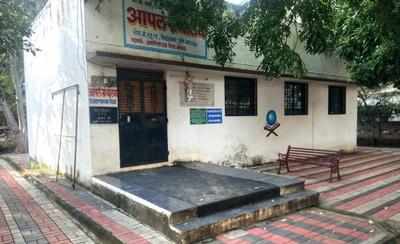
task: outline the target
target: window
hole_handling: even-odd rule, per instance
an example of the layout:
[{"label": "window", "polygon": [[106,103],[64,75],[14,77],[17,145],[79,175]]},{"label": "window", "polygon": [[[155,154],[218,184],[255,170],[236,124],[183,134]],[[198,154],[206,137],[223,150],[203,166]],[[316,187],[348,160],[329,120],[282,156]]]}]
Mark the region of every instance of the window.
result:
[{"label": "window", "polygon": [[346,87],[338,86],[329,86],[329,102],[328,106],[329,114],[345,114],[346,112]]},{"label": "window", "polygon": [[308,113],[308,84],[304,83],[292,82],[285,82],[285,115],[307,115]]},{"label": "window", "polygon": [[257,91],[256,80],[254,79],[243,78],[233,77],[225,77],[225,116],[257,116],[257,97],[256,95]]}]

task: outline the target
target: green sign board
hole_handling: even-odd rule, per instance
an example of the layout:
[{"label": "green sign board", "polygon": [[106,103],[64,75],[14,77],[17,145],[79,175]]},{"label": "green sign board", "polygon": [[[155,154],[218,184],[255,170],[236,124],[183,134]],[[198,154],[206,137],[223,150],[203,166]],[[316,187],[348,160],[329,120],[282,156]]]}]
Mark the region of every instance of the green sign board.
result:
[{"label": "green sign board", "polygon": [[207,124],[207,109],[190,109],[190,121],[192,125],[201,124]]},{"label": "green sign board", "polygon": [[223,122],[223,112],[221,108],[200,108],[202,109],[197,108],[198,109],[194,108],[190,109],[190,121],[192,125],[211,124],[222,124]]}]

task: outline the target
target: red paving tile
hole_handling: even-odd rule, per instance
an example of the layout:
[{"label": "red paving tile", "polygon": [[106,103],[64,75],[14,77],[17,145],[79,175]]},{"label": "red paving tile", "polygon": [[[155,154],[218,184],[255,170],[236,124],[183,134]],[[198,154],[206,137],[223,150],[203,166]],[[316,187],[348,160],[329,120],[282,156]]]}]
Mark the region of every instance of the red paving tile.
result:
[{"label": "red paving tile", "polygon": [[230,239],[224,236],[221,236],[217,237],[217,240],[225,244],[251,244],[251,242],[245,240],[237,239]]},{"label": "red paving tile", "polygon": [[[340,164],[342,172],[345,173],[349,171],[350,170],[358,169],[367,167],[378,166],[384,164],[384,162],[388,162],[393,161],[397,159],[400,160],[400,156],[395,158],[391,155],[389,156],[381,156],[377,159],[366,159],[358,161],[353,161],[341,162]],[[329,169],[327,168],[315,167],[316,168],[309,169],[302,171],[294,172],[289,174],[291,175],[301,177],[311,178],[315,178],[315,177],[319,178],[324,175],[329,175]]]},{"label": "red paving tile", "polygon": [[[350,172],[345,171],[341,171],[342,179],[342,180],[346,180],[351,179],[357,176],[361,176],[375,171],[380,172],[378,171],[383,171],[386,169],[393,170],[397,170],[400,166],[399,161],[395,160],[397,161],[391,161],[387,163],[381,163],[377,166],[369,167],[369,165],[364,166],[358,170],[353,170]],[[328,184],[335,184],[328,181],[329,179],[329,174],[321,174],[321,177],[315,178],[309,178],[313,181],[310,183],[306,182],[308,187],[315,189],[318,187],[322,186],[326,186]]]},{"label": "red paving tile", "polygon": [[10,230],[8,226],[4,215],[2,211],[0,209],[0,238],[1,242],[0,243],[11,243],[12,241],[12,235]]},{"label": "red paving tile", "polygon": [[[307,189],[314,190],[316,190],[321,187],[335,187],[340,186],[344,183],[346,183],[346,180],[351,180],[355,178],[356,177],[361,176],[372,175],[366,178],[369,178],[376,177],[390,172],[395,170],[399,170],[400,168],[400,164],[398,163],[397,163],[393,165],[392,164],[383,166],[378,169],[374,170],[369,169],[361,171],[355,172],[355,173],[343,176],[341,181],[332,182],[332,183],[328,181],[329,179],[327,178],[323,180],[313,183],[306,184]],[[351,184],[355,184],[353,183],[348,183]]]},{"label": "red paving tile", "polygon": [[228,233],[218,236],[217,240],[223,243],[241,243],[240,240],[255,240],[250,243],[263,243],[259,240],[264,240],[268,243],[302,243],[306,242],[319,243],[328,243],[343,244],[352,241],[359,243],[366,241],[379,234],[381,230],[375,226],[368,223],[369,220],[357,218],[315,208],[304,210],[297,213],[288,215],[280,218],[272,222],[267,222],[254,227],[250,228],[238,237],[233,240],[229,238],[230,233]]},{"label": "red paving tile", "polygon": [[[52,241],[53,236],[57,236],[57,241],[63,241],[66,243],[71,243],[67,237],[62,231],[49,217],[44,211],[28,193],[22,188],[8,172],[5,168],[0,168],[0,180],[2,180],[17,197],[24,208],[26,209],[38,226],[43,234],[50,243],[57,243]],[[54,231],[48,231],[50,227]]]},{"label": "red paving tile", "polygon": [[343,194],[350,193],[363,187],[369,186],[370,185],[384,180],[391,177],[395,176],[400,175],[400,169],[398,169],[382,175],[368,179],[360,181],[356,183],[344,186],[339,188],[332,191],[324,192],[320,194],[320,197],[325,200],[330,200],[328,199],[332,198],[343,195]]},{"label": "red paving tile", "polygon": [[[352,155],[347,155],[341,160],[342,172],[342,181],[329,182],[329,170],[315,166],[294,164],[291,168],[293,170],[288,175],[295,176],[302,176],[306,181],[306,189],[320,191],[320,197],[324,205],[342,210],[351,211],[356,208],[386,196],[394,193],[400,189],[400,181],[394,181],[391,183],[384,182],[389,178],[400,176],[400,154],[397,152],[375,150],[366,152],[362,151]],[[374,206],[368,213],[368,217],[380,220],[386,220],[400,213],[400,200],[395,199],[387,203],[383,201],[381,206]],[[360,190],[373,185],[375,186],[368,191],[360,191]],[[344,221],[349,221],[344,217]],[[359,193],[354,192],[359,191]]]},{"label": "red paving tile", "polygon": [[247,231],[249,232],[249,234],[259,237],[261,239],[267,240],[271,242],[276,244],[287,243],[299,243],[297,242],[292,240],[283,236],[282,236],[275,234],[272,233],[265,229],[257,228],[256,232],[254,232],[251,230]]},{"label": "red paving tile", "polygon": [[400,213],[400,202],[398,202],[390,206],[386,206],[379,211],[374,214],[373,213],[373,218],[374,217],[380,220],[386,220],[395,215]]},{"label": "red paving tile", "polygon": [[114,221],[103,214],[100,210],[93,206],[79,199],[79,198],[64,190],[65,189],[54,182],[48,181],[47,184],[48,187],[65,201],[81,211],[98,224],[114,234],[117,238],[121,240],[125,243],[135,243],[142,244],[146,244],[151,243],[137,233]]},{"label": "red paving tile", "polygon": [[385,195],[398,191],[400,188],[400,182],[397,182],[381,189],[371,192],[368,194],[355,198],[348,202],[335,206],[335,208],[337,208],[343,210],[350,210],[364,204],[366,204],[371,201],[376,200],[376,199],[385,197]]}]

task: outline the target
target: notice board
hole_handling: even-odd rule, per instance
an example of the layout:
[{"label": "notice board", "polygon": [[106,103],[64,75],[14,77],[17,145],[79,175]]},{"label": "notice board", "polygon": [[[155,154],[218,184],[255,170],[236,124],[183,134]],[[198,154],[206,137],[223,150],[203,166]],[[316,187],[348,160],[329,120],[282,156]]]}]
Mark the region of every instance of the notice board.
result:
[{"label": "notice board", "polygon": [[192,125],[213,124],[219,124],[223,123],[223,120],[222,109],[216,108],[211,109],[201,108],[194,108],[190,109],[190,122]]}]

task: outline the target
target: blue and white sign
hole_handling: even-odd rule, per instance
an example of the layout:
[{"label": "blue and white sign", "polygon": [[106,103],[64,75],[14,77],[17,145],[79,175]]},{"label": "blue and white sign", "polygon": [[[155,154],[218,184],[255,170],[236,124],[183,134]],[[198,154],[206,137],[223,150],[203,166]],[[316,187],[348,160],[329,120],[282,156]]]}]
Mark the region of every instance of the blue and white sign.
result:
[{"label": "blue and white sign", "polygon": [[222,109],[207,109],[207,123],[210,124],[219,124],[223,123],[223,117]]}]

